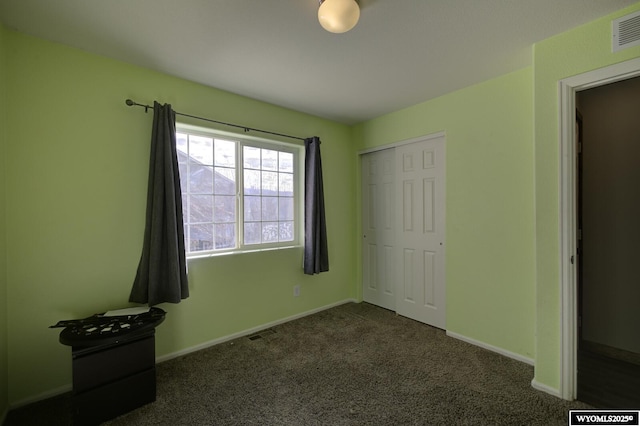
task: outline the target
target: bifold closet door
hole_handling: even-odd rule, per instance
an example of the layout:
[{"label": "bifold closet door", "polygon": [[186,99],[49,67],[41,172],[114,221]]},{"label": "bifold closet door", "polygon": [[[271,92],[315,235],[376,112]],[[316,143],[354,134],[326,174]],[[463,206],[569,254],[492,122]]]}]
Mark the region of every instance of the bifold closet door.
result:
[{"label": "bifold closet door", "polygon": [[395,160],[394,149],[387,149],[382,151],[373,152],[362,156],[362,226],[363,300],[370,303],[395,311],[396,298],[395,271],[396,256],[395,251]]},{"label": "bifold closet door", "polygon": [[444,329],[446,325],[445,253],[445,140],[443,136],[401,145],[391,148],[362,155],[362,228],[363,300],[394,311],[401,315]]},{"label": "bifold closet door", "polygon": [[445,330],[446,324],[445,241],[445,141],[443,137],[400,146],[396,148],[396,239],[397,267],[396,310],[399,314]]}]

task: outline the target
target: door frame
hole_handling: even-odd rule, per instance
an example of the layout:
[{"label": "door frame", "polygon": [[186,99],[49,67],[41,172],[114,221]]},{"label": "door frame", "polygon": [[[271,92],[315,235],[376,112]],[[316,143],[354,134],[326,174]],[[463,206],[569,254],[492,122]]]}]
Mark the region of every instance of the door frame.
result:
[{"label": "door frame", "polygon": [[441,131],[439,132],[433,133],[409,139],[391,143],[374,147],[361,150],[357,151],[358,157],[360,157],[365,154],[384,150],[401,146],[415,143],[423,141],[426,141],[443,137],[446,139],[446,131]]},{"label": "door frame", "polygon": [[559,84],[559,120],[560,130],[559,189],[560,249],[559,258],[561,293],[561,330],[560,395],[563,399],[574,400],[577,395],[577,340],[578,336],[577,319],[578,294],[577,287],[577,250],[576,246],[577,236],[577,173],[575,137],[576,109],[576,92],[635,77],[640,76],[640,57],[631,60],[561,80]]}]

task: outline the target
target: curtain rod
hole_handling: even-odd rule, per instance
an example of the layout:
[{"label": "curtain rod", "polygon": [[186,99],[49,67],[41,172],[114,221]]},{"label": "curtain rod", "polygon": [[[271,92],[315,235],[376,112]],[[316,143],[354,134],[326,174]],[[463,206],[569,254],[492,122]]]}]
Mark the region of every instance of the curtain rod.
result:
[{"label": "curtain rod", "polygon": [[[215,120],[196,116],[182,113],[174,111],[176,115],[178,115],[196,119],[215,123],[233,127],[243,129],[244,133],[251,131],[274,135],[298,140],[305,141],[305,138],[302,138],[285,134],[268,131],[234,124]],[[150,105],[139,104],[135,102],[130,99],[126,99],[125,103],[129,106],[137,106],[145,108],[145,112],[148,112],[149,109],[154,109],[154,107]]]}]

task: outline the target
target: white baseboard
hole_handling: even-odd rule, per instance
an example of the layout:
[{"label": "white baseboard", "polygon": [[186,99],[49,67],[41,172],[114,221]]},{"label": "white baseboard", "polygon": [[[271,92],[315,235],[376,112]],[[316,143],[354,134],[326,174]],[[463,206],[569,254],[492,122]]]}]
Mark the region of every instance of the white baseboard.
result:
[{"label": "white baseboard", "polygon": [[[530,365],[535,366],[535,361],[531,358],[526,357],[489,344],[473,339],[467,337],[447,330],[446,335],[466,342],[500,354],[525,363]],[[531,386],[535,389],[559,398],[563,399],[559,390],[536,381],[535,378],[531,382]]]},{"label": "white baseboard", "polygon": [[559,390],[555,388],[553,388],[549,386],[536,381],[535,378],[531,381],[531,386],[535,389],[549,394],[557,397],[563,399],[561,394]]},{"label": "white baseboard", "polygon": [[341,301],[288,317],[267,323],[229,335],[214,339],[210,341],[181,350],[160,356],[156,358],[156,362],[158,363],[182,356],[226,342],[232,340],[249,335],[253,334],[262,330],[292,321],[298,319],[348,303],[358,303],[357,299],[347,299]]},{"label": "white baseboard", "polygon": [[450,331],[446,331],[447,336],[469,343],[500,354],[505,356],[530,365],[534,366],[534,360],[530,358],[524,356],[504,349],[499,347],[488,344]]},{"label": "white baseboard", "polygon": [[11,404],[9,408],[11,410],[50,398],[58,396],[68,392],[72,391],[72,384],[68,384],[58,388],[43,392],[43,393],[20,400]]},{"label": "white baseboard", "polygon": [[[175,352],[155,358],[157,363],[165,361],[222,343],[241,337],[249,335],[265,329],[307,316],[338,306],[348,303],[358,303],[357,299],[346,299],[341,301],[298,314],[284,318],[249,329],[213,340]],[[10,404],[9,410],[15,409],[24,406],[63,394],[72,391],[72,385],[68,384],[45,392]],[[4,421],[4,417],[0,417],[0,426]],[[4,413],[5,418],[8,413]]]}]

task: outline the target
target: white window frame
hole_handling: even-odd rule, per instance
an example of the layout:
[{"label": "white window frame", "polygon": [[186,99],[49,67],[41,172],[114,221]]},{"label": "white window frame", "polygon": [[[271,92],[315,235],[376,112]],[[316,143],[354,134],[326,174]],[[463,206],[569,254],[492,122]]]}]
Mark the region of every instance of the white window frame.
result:
[{"label": "white window frame", "polygon": [[[181,123],[176,123],[176,133],[185,133],[205,137],[222,139],[236,143],[236,162],[235,166],[236,178],[236,190],[235,199],[236,217],[235,230],[237,247],[228,249],[216,249],[190,252],[190,248],[187,225],[188,221],[188,210],[183,207],[183,212],[185,227],[185,250],[187,259],[242,253],[297,247],[302,246],[303,236],[303,209],[304,197],[303,190],[304,146],[295,144],[247,135],[245,135]],[[290,241],[250,244],[244,244],[244,181],[243,148],[247,146],[292,153],[294,157],[293,164],[294,190],[294,239]],[[189,196],[189,188],[182,188],[182,196]],[[188,177],[182,181],[189,181]]]}]

